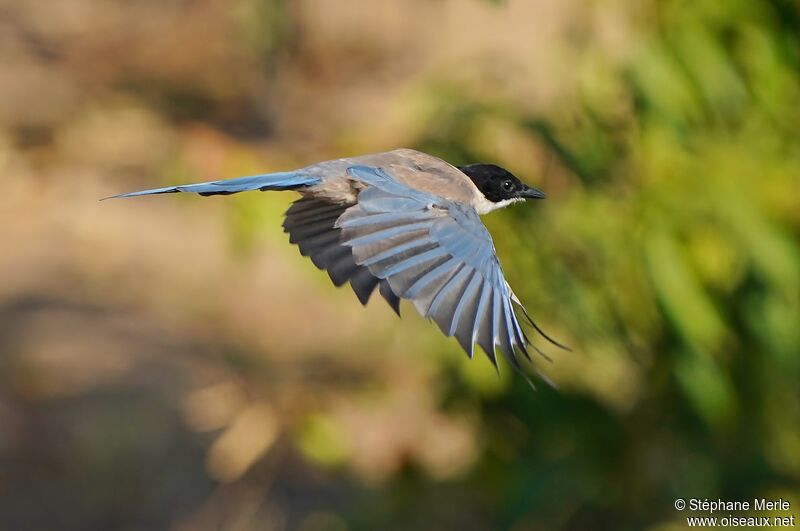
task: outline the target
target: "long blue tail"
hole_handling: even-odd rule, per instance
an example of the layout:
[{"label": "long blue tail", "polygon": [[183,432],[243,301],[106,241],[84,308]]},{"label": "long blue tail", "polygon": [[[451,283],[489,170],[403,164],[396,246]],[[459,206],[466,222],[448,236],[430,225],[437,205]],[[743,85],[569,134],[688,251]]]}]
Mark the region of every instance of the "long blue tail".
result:
[{"label": "long blue tail", "polygon": [[203,196],[216,195],[228,195],[245,191],[292,190],[308,186],[312,186],[321,183],[321,178],[296,172],[280,172],[268,174],[242,177],[210,182],[175,186],[133,192],[112,196],[104,199],[133,197],[147,195],[184,192],[189,193],[197,193]]}]

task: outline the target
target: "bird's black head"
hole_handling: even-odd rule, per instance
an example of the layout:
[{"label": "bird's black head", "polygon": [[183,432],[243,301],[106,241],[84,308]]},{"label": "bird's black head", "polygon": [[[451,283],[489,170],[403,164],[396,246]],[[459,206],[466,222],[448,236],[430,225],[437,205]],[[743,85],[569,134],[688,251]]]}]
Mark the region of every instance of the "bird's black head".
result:
[{"label": "bird's black head", "polygon": [[473,164],[466,166],[459,166],[458,169],[468,176],[487,199],[494,203],[510,202],[514,200],[537,199],[543,199],[546,195],[538,189],[526,185],[506,169],[493,164]]}]

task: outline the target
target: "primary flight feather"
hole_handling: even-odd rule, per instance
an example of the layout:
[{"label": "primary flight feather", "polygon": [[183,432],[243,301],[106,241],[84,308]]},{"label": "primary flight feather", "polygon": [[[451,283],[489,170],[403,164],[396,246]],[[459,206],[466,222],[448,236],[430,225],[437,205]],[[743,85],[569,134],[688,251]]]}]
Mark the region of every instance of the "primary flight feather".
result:
[{"label": "primary flight feather", "polygon": [[520,368],[517,351],[530,359],[528,347],[534,348],[524,332],[515,311],[515,305],[526,319],[545,339],[562,348],[566,348],[543,333],[530,318],[504,278],[490,235],[478,216],[519,201],[544,198],[543,192],[524,184],[506,170],[490,163],[456,167],[432,155],[409,149],[399,150],[322,162],[298,170],[140,191],[114,196],[118,198],[167,193],[188,192],[204,195],[225,195],[247,191],[292,190],[302,195],[287,211],[283,226],[291,242],[320,269],[325,269],[336,287],[348,282],[363,305],[376,289],[398,314],[400,299],[410,300],[421,315],[435,321],[445,335],[454,336],[470,358],[477,343],[496,367],[495,349],[499,350],[514,367]]}]

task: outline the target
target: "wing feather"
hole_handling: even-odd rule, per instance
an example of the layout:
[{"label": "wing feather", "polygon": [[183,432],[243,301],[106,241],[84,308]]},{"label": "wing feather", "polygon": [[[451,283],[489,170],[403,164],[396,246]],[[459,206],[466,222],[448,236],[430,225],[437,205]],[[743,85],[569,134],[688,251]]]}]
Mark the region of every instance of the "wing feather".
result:
[{"label": "wing feather", "polygon": [[366,267],[359,267],[356,271],[350,278],[351,287],[358,298],[362,305],[366,305],[375,288],[380,281],[377,277],[373,276]]},{"label": "wing feather", "polygon": [[387,280],[381,280],[379,286],[379,290],[381,294],[390,306],[399,317],[400,314],[399,306],[400,304],[400,298],[395,294]]},{"label": "wing feather", "polygon": [[448,336],[459,335],[462,329],[466,333],[467,339],[471,339],[473,331],[475,312],[478,300],[477,297],[480,292],[482,281],[480,274],[475,270],[471,270],[468,283],[465,287],[461,297],[453,312],[450,327],[446,333]]},{"label": "wing feather", "polygon": [[[407,297],[412,300],[415,307],[422,316],[429,318],[433,318],[434,314],[431,310],[431,307],[440,294],[450,289],[452,280],[459,274],[464,267],[463,264],[453,263],[452,259],[435,268],[439,270],[436,276],[431,281],[426,281],[427,285],[416,294],[413,298]],[[404,293],[407,295],[411,290],[410,286]],[[443,266],[447,265],[446,270]]]},{"label": "wing feather", "polygon": [[336,215],[325,217],[311,223],[293,226],[290,235],[290,243],[297,243],[300,241],[309,239],[311,237],[319,235],[330,231],[332,225],[336,218]]},{"label": "wing feather", "polygon": [[392,247],[389,247],[383,251],[374,254],[364,261],[362,265],[372,265],[382,261],[394,258],[404,253],[413,252],[422,252],[437,246],[436,242],[425,236],[410,239],[404,243],[398,244]]},{"label": "wing feather", "polygon": [[495,322],[493,303],[493,291],[489,282],[485,282],[476,314],[476,334],[475,341],[483,350],[495,367],[497,367],[494,344],[495,344],[494,322]]},{"label": "wing feather", "polygon": [[327,265],[326,269],[331,280],[335,286],[339,287],[348,282],[352,277],[361,267],[355,264],[351,254],[342,252],[337,258],[333,260]]},{"label": "wing feather", "polygon": [[434,321],[447,336],[455,336],[462,348],[472,357],[475,343],[484,350],[492,363],[497,365],[495,350],[499,350],[514,367],[519,369],[518,351],[529,358],[527,348],[530,344],[515,313],[513,303],[517,301],[504,278],[491,237],[472,207],[406,187],[394,180],[381,169],[369,167],[351,167],[348,171],[366,185],[358,197],[357,205],[350,207],[335,223],[342,231],[344,244],[352,248],[354,261],[358,266],[367,267],[374,276],[388,283],[392,292],[411,301],[422,315]]},{"label": "wing feather", "polygon": [[[434,248],[401,260],[382,270],[381,274],[385,279],[411,270],[417,269],[441,258],[447,256],[447,251],[439,246]],[[424,271],[427,272],[427,266]]]},{"label": "wing feather", "polygon": [[424,289],[431,288],[434,281],[446,275],[446,279],[449,279],[462,265],[457,259],[452,257],[435,268],[430,270],[414,281],[412,285],[403,293],[403,297],[412,300],[418,297]]},{"label": "wing feather", "polygon": [[302,255],[309,257],[318,268],[326,270],[335,286],[340,286],[348,282],[361,303],[366,304],[377,286],[382,296],[394,311],[399,314],[399,299],[391,290],[386,280],[382,280],[373,275],[366,266],[358,265],[354,260],[352,248],[342,243],[341,229],[336,227],[336,221],[347,211],[348,205],[333,204],[314,198],[301,198],[293,203],[287,212],[283,226],[285,231],[289,234],[290,242],[297,244]]},{"label": "wing feather", "polygon": [[425,231],[431,227],[431,221],[423,221],[394,226],[381,229],[348,239],[344,243],[352,247],[362,246],[373,243],[378,243],[391,238],[410,233]]},{"label": "wing feather", "polygon": [[470,280],[471,268],[465,265],[461,265],[456,274],[452,276],[445,286],[439,291],[433,299],[425,315],[433,319],[442,331],[447,335],[452,325],[456,308],[462,299]]}]

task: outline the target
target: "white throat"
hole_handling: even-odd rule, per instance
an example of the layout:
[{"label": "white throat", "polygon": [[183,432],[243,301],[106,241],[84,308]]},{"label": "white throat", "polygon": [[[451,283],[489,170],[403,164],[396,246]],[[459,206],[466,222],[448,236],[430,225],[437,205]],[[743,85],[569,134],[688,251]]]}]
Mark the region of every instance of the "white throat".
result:
[{"label": "white throat", "polygon": [[479,198],[474,202],[474,208],[479,215],[484,215],[496,210],[503,208],[512,204],[525,201],[525,198],[516,198],[508,199],[498,202],[493,202],[487,199],[481,194],[479,194]]}]

